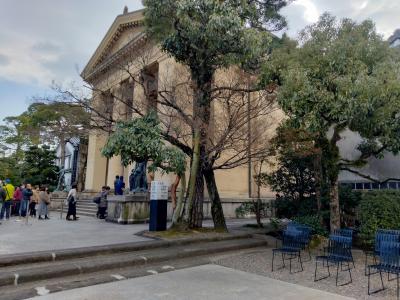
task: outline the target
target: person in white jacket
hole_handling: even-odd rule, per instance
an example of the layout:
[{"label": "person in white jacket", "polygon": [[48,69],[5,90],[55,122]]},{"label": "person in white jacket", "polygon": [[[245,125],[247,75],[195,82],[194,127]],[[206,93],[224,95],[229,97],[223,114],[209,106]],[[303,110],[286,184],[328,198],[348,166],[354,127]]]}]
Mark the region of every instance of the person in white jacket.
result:
[{"label": "person in white jacket", "polygon": [[[77,193],[77,189],[76,191],[77,185],[75,184],[73,184],[71,189],[68,194],[67,200],[68,206],[68,210],[66,218],[66,220],[70,221],[74,220],[75,221],[78,219],[76,215],[76,211]],[[71,217],[72,215],[73,219],[71,220],[70,216]]]}]

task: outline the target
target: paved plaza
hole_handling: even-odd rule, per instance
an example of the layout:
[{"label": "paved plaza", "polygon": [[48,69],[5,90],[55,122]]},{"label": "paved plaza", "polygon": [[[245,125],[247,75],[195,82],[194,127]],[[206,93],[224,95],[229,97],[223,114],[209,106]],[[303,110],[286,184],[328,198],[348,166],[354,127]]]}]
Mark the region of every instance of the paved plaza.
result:
[{"label": "paved plaza", "polygon": [[81,216],[78,221],[68,221],[60,218],[60,213],[51,213],[51,220],[39,220],[30,218],[27,225],[25,221],[16,222],[17,218],[14,217],[7,221],[2,221],[0,228],[0,254],[7,254],[22,253],[34,251],[55,250],[71,248],[75,248],[133,242],[145,241],[149,239],[135,235],[137,233],[148,229],[148,225],[144,224],[129,226],[124,226],[108,222],[92,217],[87,217]]},{"label": "paved plaza", "polygon": [[31,300],[61,300],[65,299],[72,300],[107,300],[111,299],[128,300],[165,299],[181,300],[186,299],[195,300],[214,299],[212,300],[258,299],[301,300],[315,300],[319,299],[330,300],[348,300],[353,299],[309,288],[284,282],[261,276],[214,265],[205,265],[198,267],[190,268],[176,271],[133,279],[67,291],[39,297],[31,298]]}]

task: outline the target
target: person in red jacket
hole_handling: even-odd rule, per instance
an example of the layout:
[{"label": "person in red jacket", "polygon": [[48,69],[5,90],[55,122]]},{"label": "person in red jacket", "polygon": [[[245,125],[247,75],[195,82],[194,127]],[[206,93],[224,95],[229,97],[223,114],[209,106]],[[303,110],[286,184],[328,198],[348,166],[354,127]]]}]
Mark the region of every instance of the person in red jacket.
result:
[{"label": "person in red jacket", "polygon": [[14,215],[20,216],[20,208],[22,197],[23,199],[22,188],[23,188],[22,185],[18,187],[17,187],[13,195],[13,209]]}]

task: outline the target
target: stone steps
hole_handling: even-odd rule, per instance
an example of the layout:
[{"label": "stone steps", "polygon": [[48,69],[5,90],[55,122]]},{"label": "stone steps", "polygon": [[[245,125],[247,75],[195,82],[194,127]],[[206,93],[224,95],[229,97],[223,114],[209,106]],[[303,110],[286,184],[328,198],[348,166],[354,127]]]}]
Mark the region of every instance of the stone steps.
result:
[{"label": "stone steps", "polygon": [[[57,280],[64,283],[63,278],[73,278],[72,282],[77,282],[76,276],[95,274],[97,272],[129,267],[130,273],[145,266],[165,262],[169,264],[173,261],[226,252],[268,246],[265,239],[247,234],[229,235],[222,237],[207,237],[196,239],[187,239],[171,241],[154,241],[82,248],[21,254],[0,256],[0,290],[13,292],[13,286],[16,293],[12,295],[0,293],[0,299],[25,299],[21,296],[22,290],[26,294],[26,287],[35,285],[37,281]],[[33,293],[34,288],[27,288]],[[109,276],[110,281],[114,280]]]}]

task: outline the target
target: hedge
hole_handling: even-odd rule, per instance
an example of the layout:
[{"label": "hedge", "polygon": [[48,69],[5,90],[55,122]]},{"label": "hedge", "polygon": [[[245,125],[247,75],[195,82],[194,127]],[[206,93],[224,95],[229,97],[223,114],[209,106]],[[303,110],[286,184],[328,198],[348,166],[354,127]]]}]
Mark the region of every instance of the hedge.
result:
[{"label": "hedge", "polygon": [[360,221],[361,225],[360,230],[360,237],[364,240],[366,244],[373,244],[375,234],[378,229],[400,229],[400,192],[390,190],[384,191],[374,191],[363,193],[360,205]]}]

